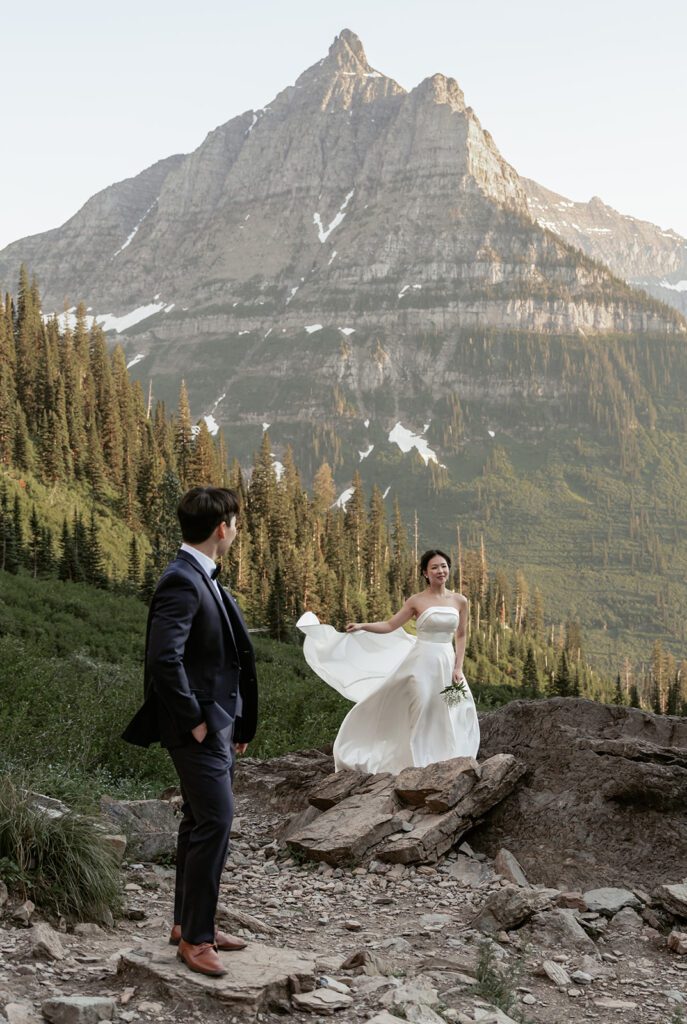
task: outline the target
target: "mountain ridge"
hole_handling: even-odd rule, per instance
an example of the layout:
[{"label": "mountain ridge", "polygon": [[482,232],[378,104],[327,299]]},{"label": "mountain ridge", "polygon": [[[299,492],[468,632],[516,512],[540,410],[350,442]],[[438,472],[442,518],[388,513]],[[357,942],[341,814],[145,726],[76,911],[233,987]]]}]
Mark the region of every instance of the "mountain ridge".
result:
[{"label": "mountain ridge", "polygon": [[596,195],[587,202],[575,202],[526,178],[522,178],[530,212],[534,219],[592,257],[608,265],[613,272],[633,286],[644,289],[657,298],[687,314],[687,240],[671,229],[663,229],[649,222],[618,212]]}]

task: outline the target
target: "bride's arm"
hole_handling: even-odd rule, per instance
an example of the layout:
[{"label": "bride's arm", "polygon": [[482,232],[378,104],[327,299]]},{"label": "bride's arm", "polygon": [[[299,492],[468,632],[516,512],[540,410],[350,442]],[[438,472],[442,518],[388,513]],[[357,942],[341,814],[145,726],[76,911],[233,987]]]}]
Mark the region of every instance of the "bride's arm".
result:
[{"label": "bride's arm", "polygon": [[365,631],[380,634],[384,634],[392,632],[410,620],[414,614],[414,608],[413,599],[409,598],[405,603],[401,609],[388,620],[384,621],[368,623],[349,623],[346,627],[346,632]]},{"label": "bride's arm", "polygon": [[452,678],[454,682],[460,682],[463,675],[463,664],[466,646],[467,628],[467,602],[465,599],[459,609],[459,620],[455,635],[455,664]]}]

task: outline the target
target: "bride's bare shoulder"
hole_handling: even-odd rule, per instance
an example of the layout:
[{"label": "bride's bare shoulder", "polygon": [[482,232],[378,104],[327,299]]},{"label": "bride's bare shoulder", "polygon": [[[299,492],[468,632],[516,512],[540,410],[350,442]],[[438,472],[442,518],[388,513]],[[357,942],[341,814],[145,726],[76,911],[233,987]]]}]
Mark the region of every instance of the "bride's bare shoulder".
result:
[{"label": "bride's bare shoulder", "polygon": [[410,608],[415,615],[418,614],[424,610],[428,603],[426,593],[420,592],[410,596],[405,603],[405,607]]},{"label": "bride's bare shoulder", "polygon": [[463,594],[456,592],[453,593],[453,598],[456,606],[459,610],[467,608],[468,602],[467,598]]}]

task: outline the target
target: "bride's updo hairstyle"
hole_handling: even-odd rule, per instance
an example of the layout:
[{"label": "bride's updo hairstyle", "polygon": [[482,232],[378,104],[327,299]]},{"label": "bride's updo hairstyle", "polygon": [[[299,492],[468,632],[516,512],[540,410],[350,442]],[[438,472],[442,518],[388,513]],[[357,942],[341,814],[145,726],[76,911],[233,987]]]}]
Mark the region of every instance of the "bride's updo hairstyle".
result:
[{"label": "bride's updo hairstyle", "polygon": [[442,557],[446,562],[450,571],[452,563],[450,557],[444,552],[439,549],[430,549],[422,554],[420,562],[420,571],[423,578],[427,579],[425,572],[431,559],[437,556]]}]

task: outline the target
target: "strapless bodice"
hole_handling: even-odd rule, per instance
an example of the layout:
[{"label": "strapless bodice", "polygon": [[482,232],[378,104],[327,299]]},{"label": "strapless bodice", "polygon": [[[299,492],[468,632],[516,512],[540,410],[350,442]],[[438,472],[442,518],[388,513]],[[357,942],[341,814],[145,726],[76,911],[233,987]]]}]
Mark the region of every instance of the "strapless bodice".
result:
[{"label": "strapless bodice", "polygon": [[444,606],[432,606],[424,610],[416,620],[416,633],[418,641],[445,644],[451,644],[459,619],[459,613],[455,608]]}]

